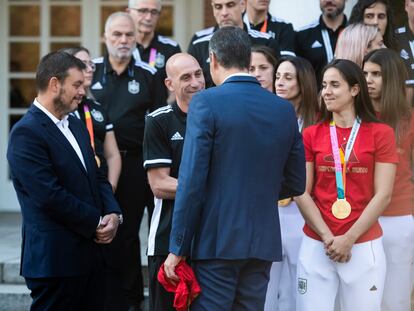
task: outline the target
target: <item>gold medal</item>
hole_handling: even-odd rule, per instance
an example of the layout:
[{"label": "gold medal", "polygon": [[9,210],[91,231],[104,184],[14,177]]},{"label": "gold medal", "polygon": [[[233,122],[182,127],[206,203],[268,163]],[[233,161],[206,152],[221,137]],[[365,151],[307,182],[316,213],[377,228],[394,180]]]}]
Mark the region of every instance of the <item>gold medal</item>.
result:
[{"label": "gold medal", "polygon": [[292,198],[287,198],[285,199],[279,200],[278,202],[278,206],[283,207],[285,207],[289,205],[292,200]]},{"label": "gold medal", "polygon": [[332,206],[332,214],[338,219],[344,219],[348,217],[351,213],[351,206],[347,200],[345,199],[337,199],[337,200]]},{"label": "gold medal", "polygon": [[97,165],[97,167],[100,168],[101,164],[101,162],[98,156],[96,155],[95,154],[95,158]]}]

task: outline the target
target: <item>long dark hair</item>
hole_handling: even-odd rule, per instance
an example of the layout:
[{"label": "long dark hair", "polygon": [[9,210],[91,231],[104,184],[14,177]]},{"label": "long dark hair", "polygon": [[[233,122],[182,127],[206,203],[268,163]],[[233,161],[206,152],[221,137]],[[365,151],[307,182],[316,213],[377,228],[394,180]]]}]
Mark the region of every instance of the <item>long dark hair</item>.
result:
[{"label": "long dark hair", "polygon": [[[333,68],[337,69],[342,77],[347,83],[350,87],[358,85],[359,89],[358,93],[354,99],[354,107],[356,115],[364,122],[380,122],[375,115],[375,111],[368,93],[367,83],[362,70],[358,65],[353,62],[349,60],[343,59],[335,59],[324,68],[322,74],[322,78],[328,69]],[[328,111],[326,107],[325,103],[322,96],[321,101],[321,120],[326,121],[332,120],[332,112]]]},{"label": "long dark hair", "polygon": [[250,52],[261,53],[271,65],[273,69],[272,75],[273,79],[272,85],[273,91],[274,92],[275,73],[275,69],[277,61],[276,57],[274,56],[274,52],[270,47],[262,45],[253,45]]},{"label": "long dark hair", "polygon": [[383,36],[385,45],[389,48],[391,48],[397,51],[398,49],[398,44],[396,39],[394,29],[395,31],[394,16],[393,11],[388,0],[359,0],[353,7],[349,21],[349,24],[360,23],[364,23],[364,14],[366,9],[377,3],[381,3],[385,5],[386,9],[387,19],[387,26],[385,32]]},{"label": "long dark hair", "polygon": [[381,94],[381,98],[379,106],[379,116],[382,121],[390,126],[394,129],[397,141],[398,143],[409,129],[411,117],[411,108],[410,104],[406,98],[405,89],[405,82],[408,76],[404,63],[398,54],[392,50],[388,49],[382,49],[369,52],[364,59],[364,63],[371,62],[376,64],[381,67],[382,85]]},{"label": "long dark hair", "polygon": [[313,68],[309,61],[301,57],[288,56],[284,56],[279,59],[276,65],[276,72],[280,65],[284,62],[289,62],[295,67],[296,71],[296,77],[300,92],[301,100],[297,108],[296,114],[303,120],[303,128],[305,128],[316,123],[319,112],[318,97],[318,91],[315,73]]}]

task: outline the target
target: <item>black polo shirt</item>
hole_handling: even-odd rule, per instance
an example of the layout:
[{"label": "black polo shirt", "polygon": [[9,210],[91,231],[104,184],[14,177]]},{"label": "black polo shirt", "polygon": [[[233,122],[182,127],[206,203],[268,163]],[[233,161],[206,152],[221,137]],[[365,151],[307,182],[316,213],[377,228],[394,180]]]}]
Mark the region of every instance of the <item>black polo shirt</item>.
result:
[{"label": "black polo shirt", "polygon": [[[155,33],[153,38],[147,48],[144,48],[141,44],[137,43],[137,49],[134,50],[134,59],[141,60],[147,63],[151,66],[157,68],[157,75],[159,75],[158,81],[160,82],[157,86],[157,92],[162,93],[165,98],[165,102],[168,97],[168,90],[165,85],[164,81],[167,75],[166,74],[165,64],[170,57],[175,54],[181,52],[181,49],[177,42],[169,38],[162,36],[157,33]],[[151,54],[155,56],[155,57],[150,64],[150,58]]]},{"label": "black polo shirt", "polygon": [[[144,153],[144,168],[147,170],[153,168],[170,167],[170,176],[177,178],[181,159],[186,129],[186,113],[182,112],[175,102],[170,106],[166,106],[158,109],[148,115],[146,120],[143,155]],[[148,256],[160,255],[164,256],[169,254],[169,240],[171,228],[174,200],[168,200],[155,198],[155,206],[151,221],[148,243]]]},{"label": "black polo shirt", "polygon": [[347,22],[346,16],[344,16],[343,24],[335,31],[334,31],[326,26],[321,15],[318,20],[298,30],[295,37],[295,51],[297,56],[303,57],[310,61],[315,71],[318,82],[318,87],[320,88],[322,78],[321,73],[325,65],[333,59],[336,45],[338,37],[343,28],[346,26]]},{"label": "black polo shirt", "polygon": [[[271,37],[277,41],[279,46],[281,55],[295,55],[295,33],[292,24],[288,23],[283,20],[273,16],[268,13],[267,16],[267,26],[264,32],[268,33]],[[247,13],[243,14],[243,20],[247,27],[257,31],[261,31],[264,25],[264,21],[256,25],[250,24]]]},{"label": "black polo shirt", "polygon": [[91,91],[96,99],[106,110],[114,126],[114,129],[119,149],[141,154],[146,112],[160,107],[162,101],[156,91],[156,80],[155,76],[156,70],[144,62],[132,58],[125,71],[119,75],[113,70],[107,56],[95,59],[96,69],[94,73]]},{"label": "black polo shirt", "polygon": [[82,121],[86,124],[85,117],[85,113],[84,106],[88,106],[87,107],[90,113],[93,127],[94,144],[95,148],[95,154],[98,156],[101,163],[101,167],[106,177],[107,173],[107,164],[104,155],[104,145],[105,137],[107,132],[113,131],[113,125],[110,120],[105,109],[103,108],[101,104],[94,100],[90,98],[84,97],[78,107],[72,114]]},{"label": "black polo shirt", "polygon": [[414,87],[414,35],[408,25],[404,25],[406,26],[401,27],[396,30],[396,38],[399,45],[400,50],[399,52],[402,59],[406,67],[408,75],[408,80],[406,80],[406,85],[410,87]]},{"label": "black polo shirt", "polygon": [[[188,53],[195,57],[203,71],[205,82],[206,88],[214,86],[210,73],[209,62],[209,42],[214,33],[218,28],[218,26],[214,27],[207,28],[195,33],[189,45]],[[275,57],[278,58],[280,57],[280,50],[277,41],[272,38],[269,34],[260,32],[252,29],[249,30],[244,23],[244,29],[248,34],[250,38],[252,45],[264,45],[269,47],[273,49]]]}]

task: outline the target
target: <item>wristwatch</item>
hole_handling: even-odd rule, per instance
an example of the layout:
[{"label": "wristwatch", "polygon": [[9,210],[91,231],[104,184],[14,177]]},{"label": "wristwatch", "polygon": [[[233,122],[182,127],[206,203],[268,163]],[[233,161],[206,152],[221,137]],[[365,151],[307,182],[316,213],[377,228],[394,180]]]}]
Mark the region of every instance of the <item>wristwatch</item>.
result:
[{"label": "wristwatch", "polygon": [[119,223],[119,225],[123,224],[123,215],[121,214],[117,214]]}]

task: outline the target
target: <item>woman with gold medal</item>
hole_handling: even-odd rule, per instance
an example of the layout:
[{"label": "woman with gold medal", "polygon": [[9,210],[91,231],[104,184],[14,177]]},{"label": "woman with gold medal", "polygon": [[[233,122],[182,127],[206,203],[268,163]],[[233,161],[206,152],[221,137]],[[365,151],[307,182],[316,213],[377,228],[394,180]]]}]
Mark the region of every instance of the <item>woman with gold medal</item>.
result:
[{"label": "woman with gold medal", "polygon": [[74,56],[82,61],[86,66],[84,73],[84,84],[86,95],[82,100],[74,114],[85,123],[91,140],[91,145],[94,151],[97,165],[105,176],[107,176],[108,180],[112,186],[113,191],[115,192],[120,174],[121,170],[121,159],[112,125],[104,109],[99,103],[95,101],[89,89],[92,82],[93,73],[95,69],[95,65],[91,60],[89,52],[86,48],[82,47],[65,48],[62,51]]},{"label": "woman with gold medal", "polygon": [[324,68],[321,96],[321,122],[304,130],[303,135],[306,157],[307,181],[306,193],[295,199],[305,219],[304,236],[299,253],[297,272],[297,310],[306,310],[333,311],[337,294],[341,311],[371,311],[380,310],[386,270],[385,256],[382,243],[382,230],[377,220],[389,203],[391,198],[398,159],[394,134],[392,128],[382,123],[376,118],[362,70],[354,63],[348,60],[336,59]]}]

